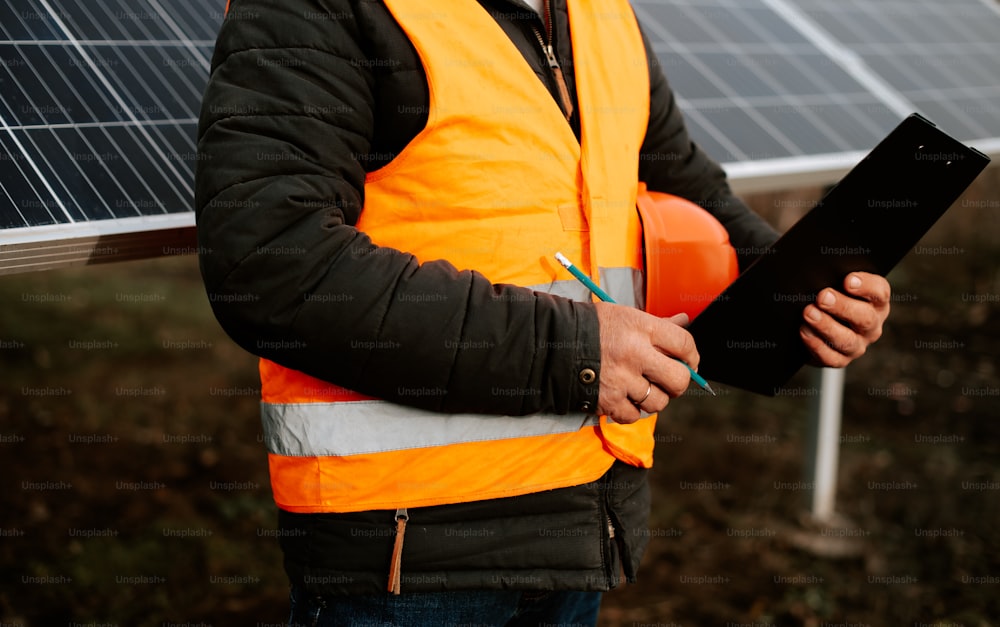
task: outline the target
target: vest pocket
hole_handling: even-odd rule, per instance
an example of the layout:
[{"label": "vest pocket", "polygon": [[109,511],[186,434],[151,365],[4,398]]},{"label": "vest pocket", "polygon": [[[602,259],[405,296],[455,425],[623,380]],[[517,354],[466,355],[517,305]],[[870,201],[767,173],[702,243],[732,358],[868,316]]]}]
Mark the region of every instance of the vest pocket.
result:
[{"label": "vest pocket", "polygon": [[561,223],[564,231],[585,231],[589,230],[586,218],[582,208],[578,203],[561,205],[557,207]]}]

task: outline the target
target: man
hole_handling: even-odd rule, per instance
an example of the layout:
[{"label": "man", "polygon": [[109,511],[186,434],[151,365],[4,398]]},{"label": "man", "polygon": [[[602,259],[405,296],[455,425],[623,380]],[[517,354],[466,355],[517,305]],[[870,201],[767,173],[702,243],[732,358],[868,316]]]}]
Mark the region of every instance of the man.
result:
[{"label": "man", "polygon": [[[680,318],[662,319],[643,313],[642,247],[635,207],[637,182],[699,202],[725,226],[738,252],[758,250],[774,241],[775,233],[730,193],[723,171],[689,140],[673,96],[627,2],[468,0],[385,1],[234,0],[219,36],[200,126],[196,200],[203,275],[216,315],[230,336],[261,359],[263,421],[286,568],[292,583],[292,622],[329,625],[594,624],[602,591],[634,578],[645,544],[649,499],[646,472],[652,461],[654,414],[686,390],[690,373],[675,357],[697,369],[698,353]],[[855,272],[804,309],[802,336],[818,364],[843,367],[878,337],[888,310],[889,285],[880,277]],[[626,305],[597,303],[551,259],[560,250]]]}]

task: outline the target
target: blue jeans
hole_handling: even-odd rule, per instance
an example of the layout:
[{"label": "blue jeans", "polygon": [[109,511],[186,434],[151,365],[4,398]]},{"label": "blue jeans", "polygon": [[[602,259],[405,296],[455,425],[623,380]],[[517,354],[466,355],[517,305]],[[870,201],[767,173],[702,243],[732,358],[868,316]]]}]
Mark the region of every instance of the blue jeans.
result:
[{"label": "blue jeans", "polygon": [[294,586],[291,591],[290,627],[539,627],[595,627],[602,593],[567,591],[527,592],[515,591],[463,591],[449,592],[315,597]]}]

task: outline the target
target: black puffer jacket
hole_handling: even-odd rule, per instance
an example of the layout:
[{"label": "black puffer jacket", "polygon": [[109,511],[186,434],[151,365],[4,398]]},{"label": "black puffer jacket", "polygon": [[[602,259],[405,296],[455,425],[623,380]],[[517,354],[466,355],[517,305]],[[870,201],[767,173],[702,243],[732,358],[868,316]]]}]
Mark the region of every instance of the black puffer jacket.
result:
[{"label": "black puffer jacket", "polygon": [[[420,131],[427,117],[428,87],[416,52],[383,4],[372,0],[234,0],[218,39],[200,121],[196,198],[201,268],[216,317],[233,339],[250,352],[368,395],[437,411],[521,415],[544,411],[563,413],[595,405],[598,383],[583,384],[577,374],[586,367],[601,373],[598,325],[594,307],[512,286],[491,285],[482,275],[438,260],[417,260],[406,252],[376,247],[354,226],[363,206],[365,173],[386,163]],[[612,548],[626,551],[625,572],[631,578],[645,543],[644,527],[649,498],[643,472],[616,464],[617,474],[629,479],[477,504],[431,508],[424,532],[409,531],[403,569],[403,590],[461,587],[539,587],[517,584],[517,573],[564,570],[561,576],[543,576],[543,587],[608,588],[618,573]],[[773,241],[775,233],[730,193],[723,171],[690,141],[668,84],[650,51],[651,111],[638,174],[651,188],[684,196],[704,206],[725,225],[738,251],[759,249]],[[314,591],[351,592],[382,590],[391,544],[392,512],[348,515],[299,516],[281,513],[287,571]],[[511,0],[481,0],[554,95],[555,86],[531,28],[545,28],[531,9]],[[466,550],[437,559],[429,547],[421,554],[419,534],[433,539],[461,522],[504,531],[482,562],[463,560]],[[574,102],[575,94],[565,1],[554,0],[554,43]],[[619,525],[618,544],[610,541],[601,510]],[[434,576],[407,584],[408,565]],[[534,391],[519,397],[494,395],[491,388]],[[503,347],[495,351],[478,350],[485,340]],[[452,572],[451,581],[437,584],[435,576]],[[347,529],[375,529],[352,538]],[[411,510],[411,522],[419,528],[419,515]],[[524,542],[526,534],[547,542]],[[441,393],[411,394],[414,389]],[[570,121],[579,135],[577,116]]]}]

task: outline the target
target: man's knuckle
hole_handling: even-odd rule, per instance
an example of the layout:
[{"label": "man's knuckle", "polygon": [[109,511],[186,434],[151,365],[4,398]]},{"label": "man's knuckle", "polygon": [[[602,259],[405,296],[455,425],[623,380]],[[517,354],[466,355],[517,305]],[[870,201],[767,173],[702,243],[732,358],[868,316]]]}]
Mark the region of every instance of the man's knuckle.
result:
[{"label": "man's knuckle", "polygon": [[692,335],[686,331],[683,331],[682,340],[682,350],[684,354],[689,354],[695,352],[696,349],[694,340]]},{"label": "man's knuckle", "polygon": [[867,316],[856,321],[849,327],[856,333],[863,336],[868,336],[874,327],[875,325],[875,321]]},{"label": "man's knuckle", "polygon": [[857,355],[864,352],[864,343],[856,335],[845,341],[841,346],[835,347],[840,354],[847,356]]},{"label": "man's knuckle", "polygon": [[836,368],[841,368],[845,366],[850,362],[850,358],[843,354],[835,350],[831,350],[823,360],[827,367]]}]

